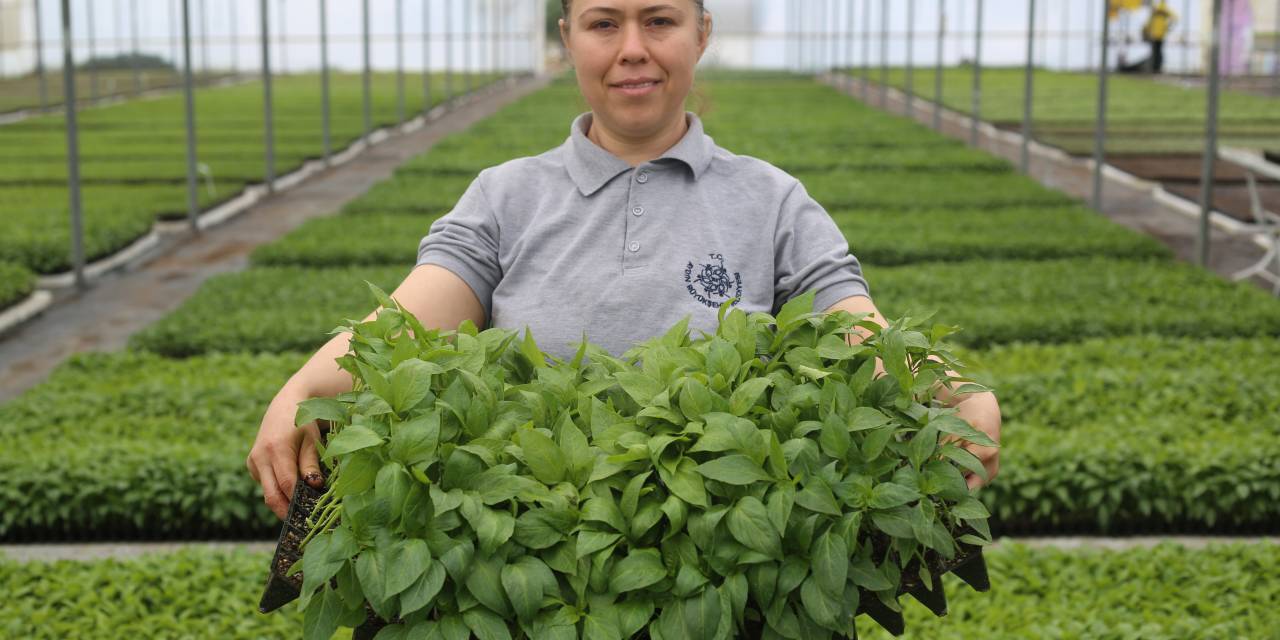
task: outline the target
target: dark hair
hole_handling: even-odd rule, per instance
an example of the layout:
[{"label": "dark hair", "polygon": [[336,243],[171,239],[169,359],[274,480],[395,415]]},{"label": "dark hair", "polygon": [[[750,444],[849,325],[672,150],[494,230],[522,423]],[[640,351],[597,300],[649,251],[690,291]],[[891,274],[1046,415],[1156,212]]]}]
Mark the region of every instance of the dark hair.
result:
[{"label": "dark hair", "polygon": [[[696,7],[699,31],[702,29],[703,19],[705,12],[705,7],[704,0],[692,0]],[[572,2],[572,0],[561,0],[562,8],[562,15],[568,25],[568,19]]]}]

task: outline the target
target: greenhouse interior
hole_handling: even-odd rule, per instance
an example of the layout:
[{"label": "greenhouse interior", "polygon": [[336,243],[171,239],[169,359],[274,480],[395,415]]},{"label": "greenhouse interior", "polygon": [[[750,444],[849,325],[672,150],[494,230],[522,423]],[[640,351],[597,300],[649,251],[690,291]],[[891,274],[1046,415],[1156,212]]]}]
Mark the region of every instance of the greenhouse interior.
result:
[{"label": "greenhouse interior", "polygon": [[0,0],[0,637],[365,640],[942,638],[1163,640],[1277,638],[1280,620],[1280,0]]}]

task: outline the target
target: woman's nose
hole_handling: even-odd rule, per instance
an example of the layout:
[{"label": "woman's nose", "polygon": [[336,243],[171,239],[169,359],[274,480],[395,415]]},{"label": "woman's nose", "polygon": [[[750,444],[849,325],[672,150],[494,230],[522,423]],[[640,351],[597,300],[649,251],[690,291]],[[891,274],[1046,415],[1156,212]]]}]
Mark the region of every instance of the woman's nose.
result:
[{"label": "woman's nose", "polygon": [[644,38],[643,26],[632,23],[623,26],[620,56],[623,62],[639,63],[646,62],[648,58],[647,44]]}]

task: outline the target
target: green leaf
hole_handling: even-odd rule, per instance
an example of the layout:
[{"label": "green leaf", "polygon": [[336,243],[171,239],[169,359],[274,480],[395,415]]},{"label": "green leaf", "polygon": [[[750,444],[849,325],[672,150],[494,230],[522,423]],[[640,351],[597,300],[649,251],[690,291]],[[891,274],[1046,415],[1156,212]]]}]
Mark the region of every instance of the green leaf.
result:
[{"label": "green leaf", "polygon": [[392,548],[388,559],[387,570],[386,597],[390,597],[399,594],[407,589],[420,579],[427,571],[432,562],[431,553],[424,540],[412,538],[396,543]]},{"label": "green leaf", "polygon": [[813,572],[819,586],[833,597],[843,595],[849,567],[849,551],[843,537],[829,531],[818,538],[813,547],[811,554],[813,565]]},{"label": "green leaf", "polygon": [[840,516],[842,512],[829,486],[819,478],[811,478],[802,490],[796,494],[796,504],[813,512],[836,516]]},{"label": "green leaf", "polygon": [[990,517],[990,513],[984,504],[976,498],[970,496],[963,499],[951,507],[951,513],[956,517],[967,519],[973,519],[986,518]]},{"label": "green leaf", "polygon": [[639,372],[619,372],[614,376],[625,392],[643,407],[650,405],[658,394],[664,391],[665,387],[651,377]]},{"label": "green leaf", "polygon": [[780,336],[785,334],[802,322],[804,317],[814,312],[814,304],[817,293],[813,290],[809,290],[800,295],[791,298],[780,310],[776,318],[777,329]]},{"label": "green leaf", "polygon": [[524,338],[520,344],[520,351],[534,367],[539,368],[547,367],[546,357],[536,344],[531,330],[526,328]]},{"label": "green leaf", "polygon": [[655,549],[633,550],[613,567],[609,584],[610,591],[614,593],[621,593],[641,589],[657,583],[667,577],[667,572],[662,560],[661,554]]},{"label": "green leaf", "polygon": [[739,454],[734,454],[714,459],[697,466],[697,472],[708,478],[728,484],[737,485],[746,485],[759,481],[767,481],[772,479],[758,464],[746,456]]},{"label": "green leaf", "polygon": [[581,519],[585,522],[593,521],[603,523],[621,533],[625,533],[628,529],[626,522],[618,506],[611,497],[607,498],[598,495],[587,500],[582,509]]},{"label": "green leaf", "polygon": [[909,487],[891,482],[885,482],[874,485],[868,506],[877,509],[888,509],[909,503],[918,500],[922,497],[918,491]]},{"label": "green leaf", "polygon": [[430,388],[432,376],[445,371],[440,365],[413,358],[403,362],[390,372],[389,381],[391,388],[391,397],[387,399],[394,411],[401,414],[417,405],[425,399],[430,392]]},{"label": "green leaf", "polygon": [[539,550],[549,548],[557,544],[566,538],[566,532],[576,523],[576,519],[570,514],[554,511],[550,509],[530,509],[517,518],[513,534],[516,542],[526,547]]},{"label": "green leaf", "polygon": [[446,572],[444,565],[439,561],[432,561],[426,572],[421,575],[416,582],[400,594],[401,615],[405,616],[429,606],[440,592],[445,582]]},{"label": "green leaf", "polygon": [[863,458],[869,461],[872,461],[879,457],[895,433],[894,427],[890,426],[886,426],[875,429],[866,435],[863,442]]},{"label": "green leaf", "polygon": [[816,576],[810,576],[801,587],[801,601],[807,614],[817,623],[823,627],[835,631],[842,630],[841,618],[852,615],[852,612],[844,612],[842,598],[834,596],[826,592],[820,585]]},{"label": "green leaf", "polygon": [[536,430],[528,429],[519,432],[519,443],[523,451],[525,461],[530,470],[537,479],[545,484],[552,485],[564,480],[567,470],[567,463],[564,453],[556,443],[549,437]]},{"label": "green leaf", "polygon": [[725,413],[705,413],[706,426],[704,433],[688,451],[693,452],[711,452],[736,451],[746,454],[754,454],[763,449],[763,444],[757,435],[759,431],[752,421]]},{"label": "green leaf", "polygon": [[480,640],[511,640],[511,636],[508,628],[502,618],[492,612],[477,608],[473,608],[462,614],[465,624],[475,635]]},{"label": "green leaf", "polygon": [[976,429],[966,421],[954,415],[942,415],[931,420],[929,424],[935,427],[940,432],[957,436],[980,446],[993,447],[1000,446],[986,434]]},{"label": "green leaf", "polygon": [[383,445],[382,437],[367,427],[360,425],[350,425],[341,429],[329,442],[324,453],[327,459],[346,454],[363,449]]},{"label": "green leaf", "polygon": [[576,557],[580,559],[603,549],[617,542],[622,538],[621,534],[590,531],[582,531],[577,535]]},{"label": "green leaf", "polygon": [[688,458],[681,458],[677,464],[676,471],[668,478],[664,467],[658,467],[659,472],[670,491],[682,500],[690,504],[704,508],[709,507],[703,477],[699,475],[696,463]]},{"label": "green leaf", "polygon": [[765,390],[773,384],[773,379],[758,377],[747,381],[736,388],[731,395],[729,401],[730,411],[733,415],[740,416],[745,415],[757,402]]},{"label": "green leaf", "polygon": [[710,390],[701,382],[694,378],[686,378],[679,399],[679,408],[686,418],[690,420],[701,420],[704,415],[712,411],[714,407]]},{"label": "green leaf", "polygon": [[338,626],[338,619],[344,608],[340,597],[336,591],[325,589],[321,594],[318,600],[305,610],[303,625],[304,640],[330,640],[337,630]]},{"label": "green leaf", "polygon": [[937,448],[938,438],[938,431],[934,423],[930,423],[920,430],[911,438],[908,448],[908,456],[914,468],[920,469],[926,460],[932,456]]},{"label": "green leaf", "polygon": [[302,426],[316,420],[324,420],[335,423],[343,423],[347,419],[345,404],[334,398],[312,398],[299,403],[295,417],[295,426]]},{"label": "green leaf", "polygon": [[899,538],[914,538],[914,534],[910,523],[908,510],[904,507],[898,507],[887,511],[871,511],[871,518],[876,527],[888,535]]},{"label": "green leaf", "polygon": [[437,456],[440,433],[440,414],[436,410],[432,412],[392,427],[392,433],[387,452],[390,458],[399,462],[407,467],[411,467],[419,463],[434,460]]},{"label": "green leaf", "polygon": [[386,601],[386,565],[385,558],[375,549],[365,549],[358,557],[356,563],[356,574],[362,590],[369,601],[381,603]]},{"label": "green leaf", "polygon": [[515,563],[506,565],[501,572],[501,581],[505,592],[518,618],[523,622],[529,622],[535,617],[541,608],[545,591],[549,587],[555,588],[556,580],[550,569],[542,561],[530,556],[523,556]]},{"label": "green leaf", "polygon": [[504,563],[500,558],[494,557],[485,558],[477,557],[471,566],[465,580],[466,589],[483,605],[493,612],[504,617],[511,614],[511,608],[506,598],[501,576]]},{"label": "green leaf", "polygon": [[764,504],[754,496],[747,496],[737,501],[726,517],[726,522],[731,535],[744,546],[776,559],[780,559],[782,555],[780,533],[774,528]]},{"label": "green leaf", "polygon": [[823,421],[819,441],[824,453],[838,460],[845,460],[852,442],[848,428],[838,414],[832,412]]},{"label": "green leaf", "polygon": [[852,411],[849,417],[848,430],[852,432],[862,431],[876,428],[884,425],[890,422],[890,418],[879,410],[871,407],[855,407]]},{"label": "green leaf", "polygon": [[302,559],[303,581],[301,606],[305,608],[310,597],[319,587],[328,583],[357,551],[357,546],[346,529],[341,528],[318,534],[307,544]]}]

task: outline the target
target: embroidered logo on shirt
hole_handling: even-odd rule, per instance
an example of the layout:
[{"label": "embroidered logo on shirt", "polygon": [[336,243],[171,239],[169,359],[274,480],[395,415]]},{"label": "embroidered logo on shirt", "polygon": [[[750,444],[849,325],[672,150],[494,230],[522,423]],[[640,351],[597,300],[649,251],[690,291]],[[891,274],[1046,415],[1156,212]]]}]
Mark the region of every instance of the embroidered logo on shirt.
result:
[{"label": "embroidered logo on shirt", "polygon": [[700,263],[688,262],[684,272],[684,280],[688,293],[697,301],[711,308],[718,309],[725,301],[736,297],[735,305],[741,301],[743,285],[740,272],[729,272],[725,265],[724,255],[717,253],[710,253],[710,262]]}]

